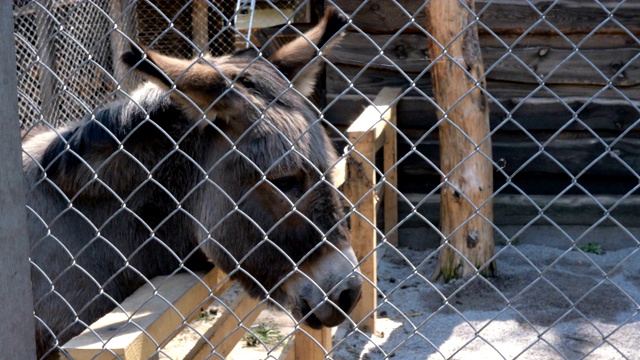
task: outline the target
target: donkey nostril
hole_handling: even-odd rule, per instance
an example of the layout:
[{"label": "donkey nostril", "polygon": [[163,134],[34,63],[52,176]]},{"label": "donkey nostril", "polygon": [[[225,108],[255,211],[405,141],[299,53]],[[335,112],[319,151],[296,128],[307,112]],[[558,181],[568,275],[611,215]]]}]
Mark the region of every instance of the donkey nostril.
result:
[{"label": "donkey nostril", "polygon": [[347,313],[349,313],[352,309],[359,298],[360,292],[353,289],[348,289],[341,292],[338,299],[338,305],[341,309]]}]

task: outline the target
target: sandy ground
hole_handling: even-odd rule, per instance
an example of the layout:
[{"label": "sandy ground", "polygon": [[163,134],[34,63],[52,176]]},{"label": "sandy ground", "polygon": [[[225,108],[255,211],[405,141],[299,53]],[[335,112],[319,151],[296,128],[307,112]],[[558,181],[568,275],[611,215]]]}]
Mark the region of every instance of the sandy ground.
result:
[{"label": "sandy ground", "polygon": [[[598,255],[534,245],[497,248],[498,277],[488,279],[479,277],[447,283],[429,281],[436,263],[431,251],[387,248],[379,263],[378,284],[381,290],[376,334],[364,333],[350,328],[349,324],[343,324],[337,333],[330,357],[336,360],[368,359],[514,359],[640,359],[640,250],[636,248],[621,249]],[[273,345],[249,347],[242,340],[227,359],[237,360],[276,359],[281,349]],[[269,309],[255,323],[270,324],[285,337],[293,330],[288,316]]]}]

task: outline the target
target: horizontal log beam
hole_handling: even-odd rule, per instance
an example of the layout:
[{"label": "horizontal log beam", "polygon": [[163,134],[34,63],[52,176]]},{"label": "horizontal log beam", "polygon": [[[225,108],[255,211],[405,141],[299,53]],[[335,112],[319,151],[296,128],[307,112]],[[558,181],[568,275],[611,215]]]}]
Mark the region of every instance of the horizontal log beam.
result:
[{"label": "horizontal log beam", "polygon": [[[563,225],[572,225],[591,226],[600,221],[605,215],[602,207],[609,210],[616,204],[614,210],[610,212],[611,217],[628,227],[638,227],[637,214],[640,209],[640,196],[631,196],[620,202],[620,196],[606,195],[596,195],[592,197],[581,195],[565,195],[559,198],[552,195],[529,195],[497,194],[494,199],[494,224],[498,226],[509,225],[527,225],[539,216],[539,209],[544,209],[544,215],[558,224]],[[419,193],[408,193],[404,196],[408,201],[400,200],[398,210],[401,219],[406,219],[402,226],[403,228],[422,227],[428,226],[423,219],[426,219],[436,227],[440,220],[440,196],[436,194],[428,197]],[[616,226],[612,221],[605,221],[603,226]],[[543,219],[539,222],[548,224],[548,221]],[[412,214],[419,213],[421,217]]]},{"label": "horizontal log beam", "polygon": [[[609,17],[597,2],[577,0],[564,0],[555,4],[545,15],[546,22],[533,26],[541,17],[540,13],[544,12],[550,6],[551,2],[547,0],[532,0],[528,1],[508,0],[499,0],[491,2],[487,0],[478,0],[475,7],[480,15],[480,21],[497,34],[521,34],[531,28],[530,34],[556,34],[558,30],[565,34],[578,33],[587,34]],[[423,1],[413,1],[403,0],[398,2],[404,10],[390,0],[380,1],[370,1],[363,5],[361,0],[337,0],[333,3],[352,17],[354,25],[365,32],[374,33],[394,33],[403,28],[413,15],[416,25],[424,27],[426,20],[424,13]],[[626,1],[614,14],[615,19],[621,23],[626,29],[636,34],[640,33],[640,3],[633,1]],[[608,22],[598,31],[602,33],[617,34],[625,34],[625,30],[612,22]],[[407,30],[415,32],[420,32],[417,26],[412,26]],[[483,27],[479,26],[479,33],[487,32]],[[547,24],[553,24],[554,28]]]},{"label": "horizontal log beam", "polygon": [[[364,69],[360,66],[340,66],[339,73],[332,67],[327,67],[327,94],[357,94],[351,88],[357,89],[359,93],[370,95],[376,94],[384,87],[414,88],[431,97],[433,93],[429,72],[419,75],[415,73],[405,73],[395,68],[384,69],[368,68]],[[493,97],[500,98],[536,96],[540,98],[557,99],[557,97],[591,97],[596,96],[600,99],[622,99],[619,90],[623,90],[625,95],[630,99],[640,99],[640,86],[625,87],[618,90],[609,89],[603,90],[603,86],[599,85],[569,84],[546,84],[545,89],[539,89],[539,84],[514,82],[488,78],[488,91]],[[420,94],[414,90],[411,95]]]},{"label": "horizontal log beam", "polygon": [[[501,131],[519,131],[520,126],[530,131],[546,130],[555,131],[563,127],[568,131],[586,131],[585,125],[596,131],[602,130],[620,133],[630,128],[635,129],[640,115],[639,109],[640,101],[632,103],[622,99],[608,99],[580,97],[573,97],[565,98],[565,105],[554,98],[532,98],[524,100],[520,98],[511,97],[494,100],[489,100],[490,114],[490,123],[492,130],[499,126]],[[437,123],[436,108],[432,101],[422,96],[403,96],[397,107],[399,129],[411,129],[428,130]],[[327,101],[330,105],[326,110],[325,117],[333,124],[337,126],[348,126],[370,101],[360,95],[340,95],[330,94]],[[574,121],[566,127],[567,122],[573,118],[573,112],[577,112],[577,117],[581,121]],[[504,122],[508,115],[505,109],[511,112],[513,121]]]},{"label": "horizontal log beam", "polygon": [[[540,41],[533,43],[528,39],[519,43],[512,48],[509,56],[505,57],[508,50],[504,43],[500,43],[492,37],[486,37],[488,44],[481,38],[483,60],[487,69],[486,78],[490,81],[504,81],[538,85],[540,80],[538,76],[548,85],[566,84],[573,85],[607,85],[610,79],[615,86],[624,87],[640,85],[640,67],[633,65],[634,58],[640,50],[639,44],[614,42],[607,47],[602,47],[607,40],[602,36],[595,36],[580,48],[580,56],[575,54],[574,45],[566,41],[551,44]],[[361,68],[366,66],[367,70],[394,71],[400,69],[413,79],[432,63],[427,47],[427,36],[422,34],[380,35],[356,33],[347,33],[340,46],[333,51],[329,57],[332,63],[340,68],[345,67]],[[633,62],[619,76],[615,76],[624,65]]]},{"label": "horizontal log beam", "polygon": [[[577,139],[555,140],[544,146],[542,153],[539,146],[533,142],[514,139],[511,143],[504,139],[498,140],[494,138],[492,150],[494,162],[508,174],[512,174],[519,169],[520,177],[527,173],[550,174],[559,174],[569,178],[567,171],[574,176],[580,174],[586,167],[595,162],[584,175],[593,176],[607,176],[633,177],[637,176],[628,168],[635,169],[636,173],[640,172],[640,139],[625,138],[617,142],[611,150],[611,154],[599,158],[606,150],[604,145],[595,138],[587,139]],[[435,166],[439,166],[439,145],[437,139],[423,141],[417,145],[416,151],[420,156],[414,155],[405,159],[400,166],[402,171],[411,168],[414,175],[440,174],[432,166],[428,165],[421,157],[427,157]],[[400,141],[399,146],[399,159],[410,151],[410,145]],[[614,138],[604,138],[604,143],[612,143]],[[502,174],[496,174],[496,178],[504,178]],[[617,158],[623,160],[628,166],[623,165]],[[536,158],[532,161],[527,163],[532,157]]]}]

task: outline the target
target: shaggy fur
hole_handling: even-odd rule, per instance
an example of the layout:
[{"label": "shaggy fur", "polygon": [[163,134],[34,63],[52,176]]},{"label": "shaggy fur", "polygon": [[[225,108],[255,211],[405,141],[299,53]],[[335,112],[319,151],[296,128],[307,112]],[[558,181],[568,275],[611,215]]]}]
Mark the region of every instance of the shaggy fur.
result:
[{"label": "shaggy fur", "polygon": [[[131,51],[122,60],[142,73],[149,81],[124,101],[115,103],[80,122],[62,128],[33,131],[24,136],[24,170],[30,188],[28,201],[35,307],[39,356],[55,356],[55,349],[109,311],[153,276],[172,273],[182,268],[205,269],[212,267],[207,257],[245,287],[252,296],[270,296],[292,309],[294,315],[314,326],[338,324],[359,297],[361,281],[354,276],[354,262],[337,192],[327,182],[329,172],[337,157],[310,103],[303,96],[312,91],[319,66],[317,48],[328,50],[347,21],[335,10],[331,8],[318,26],[309,32],[306,38],[287,45],[267,60],[250,50],[219,58],[204,57],[191,61],[170,58],[151,51]],[[324,258],[346,263],[347,271],[318,270]],[[341,308],[320,307],[325,291]],[[296,267],[310,274],[306,276],[288,276]],[[322,309],[309,313],[315,306]]]}]

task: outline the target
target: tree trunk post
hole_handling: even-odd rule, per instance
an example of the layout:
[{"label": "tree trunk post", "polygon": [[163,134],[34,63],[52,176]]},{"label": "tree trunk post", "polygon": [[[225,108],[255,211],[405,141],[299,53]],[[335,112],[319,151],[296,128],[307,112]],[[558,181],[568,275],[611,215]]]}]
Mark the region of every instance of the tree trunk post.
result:
[{"label": "tree trunk post", "polygon": [[433,38],[429,38],[429,52],[433,65],[431,72],[435,101],[438,105],[441,170],[444,174],[441,192],[441,228],[443,239],[433,279],[443,276],[446,281],[479,273],[485,276],[492,276],[496,269],[495,261],[488,262],[494,254],[493,224],[493,183],[488,101],[483,91],[486,86],[481,52],[476,25],[469,26],[475,19],[474,0],[433,0],[426,6],[427,24],[426,28]]}]

